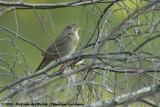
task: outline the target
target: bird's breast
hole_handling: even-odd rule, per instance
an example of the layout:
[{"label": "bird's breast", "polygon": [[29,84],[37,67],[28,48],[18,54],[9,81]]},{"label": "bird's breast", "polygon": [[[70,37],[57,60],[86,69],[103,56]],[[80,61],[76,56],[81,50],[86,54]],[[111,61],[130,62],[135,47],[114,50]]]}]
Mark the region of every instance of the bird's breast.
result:
[{"label": "bird's breast", "polygon": [[67,42],[69,42],[70,50],[71,54],[73,52],[78,44],[79,40],[79,35],[77,34],[74,34],[70,35],[70,41]]},{"label": "bird's breast", "polygon": [[73,40],[71,40],[73,44],[75,47],[75,49],[79,41],[79,35],[77,34],[73,34],[75,35],[72,35],[71,39]]}]

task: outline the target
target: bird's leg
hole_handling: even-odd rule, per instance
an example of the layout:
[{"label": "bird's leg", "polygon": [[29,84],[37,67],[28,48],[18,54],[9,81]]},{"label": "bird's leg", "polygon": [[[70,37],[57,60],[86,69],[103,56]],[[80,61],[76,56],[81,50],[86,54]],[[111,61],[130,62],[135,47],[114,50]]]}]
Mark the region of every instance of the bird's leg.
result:
[{"label": "bird's leg", "polygon": [[[64,70],[65,69],[64,64],[60,64],[61,68],[60,66],[61,70]],[[68,58],[63,58],[66,59]]]},{"label": "bird's leg", "polygon": [[[61,66],[60,69],[63,70],[64,70],[64,65],[62,64],[59,65]],[[57,63],[57,61],[59,60],[55,59]]]},{"label": "bird's leg", "polygon": [[61,68],[60,66],[61,70],[64,70],[65,69],[64,64],[60,64]]}]

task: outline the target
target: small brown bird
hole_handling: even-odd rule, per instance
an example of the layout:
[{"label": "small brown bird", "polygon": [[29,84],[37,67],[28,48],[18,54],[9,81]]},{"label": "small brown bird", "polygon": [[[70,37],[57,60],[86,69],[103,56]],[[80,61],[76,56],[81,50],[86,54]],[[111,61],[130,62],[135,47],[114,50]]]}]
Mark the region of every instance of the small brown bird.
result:
[{"label": "small brown bird", "polygon": [[56,39],[49,47],[46,51],[47,52],[43,52],[42,55],[43,56],[44,56],[43,60],[42,61],[38,67],[35,72],[38,72],[36,71],[40,70],[53,61],[64,57],[74,52],[75,49],[79,41],[79,39],[78,30],[82,28],[76,28],[76,23],[73,24],[69,25],[63,30],[63,31]]}]

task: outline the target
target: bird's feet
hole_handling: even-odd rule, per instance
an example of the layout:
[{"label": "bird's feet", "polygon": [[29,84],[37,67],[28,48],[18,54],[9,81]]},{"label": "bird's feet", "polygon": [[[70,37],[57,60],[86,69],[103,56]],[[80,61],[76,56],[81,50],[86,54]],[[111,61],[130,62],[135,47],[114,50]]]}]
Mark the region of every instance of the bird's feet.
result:
[{"label": "bird's feet", "polygon": [[60,68],[61,70],[65,70],[64,64],[59,65],[62,66]]}]

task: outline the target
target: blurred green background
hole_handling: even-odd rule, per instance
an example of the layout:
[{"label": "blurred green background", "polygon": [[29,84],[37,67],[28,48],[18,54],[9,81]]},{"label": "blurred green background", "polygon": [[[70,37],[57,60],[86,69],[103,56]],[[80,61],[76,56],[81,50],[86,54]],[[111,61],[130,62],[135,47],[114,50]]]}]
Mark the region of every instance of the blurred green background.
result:
[{"label": "blurred green background", "polygon": [[[83,47],[83,46],[91,36],[94,30],[95,25],[96,25],[102,10],[109,4],[105,3],[103,4],[92,5],[73,7],[60,8],[50,9],[43,9],[45,10],[36,9],[36,10],[42,21],[46,30],[44,29],[35,12],[33,9],[25,9],[23,10],[19,9],[9,12],[5,14],[0,17],[0,25],[14,32],[32,42],[37,45],[45,51],[48,47],[62,31],[67,25],[74,23],[78,21],[77,27],[83,28],[79,32],[80,37],[80,41],[77,50]],[[33,73],[37,67],[40,63],[43,57],[41,55],[42,51],[38,49],[34,46],[7,32],[3,30],[0,30],[0,46],[1,58],[7,62],[2,61],[0,62],[1,70],[0,72],[7,75],[0,75],[0,86],[5,86],[16,79],[15,77],[7,76],[8,75],[14,75],[18,77],[24,76],[27,74],[27,70]],[[106,23],[107,30],[104,30],[103,33],[109,33],[124,19],[135,10],[138,6],[141,7],[147,4],[147,2],[142,2],[139,0],[132,0],[132,2],[128,0],[129,1],[123,1],[128,5],[126,6],[121,2],[115,5],[110,9],[113,12],[110,16],[110,11],[105,12],[107,17],[108,15],[110,20],[112,24]],[[128,91],[129,92],[137,88],[137,86],[133,89],[134,84],[134,80],[138,80],[132,77],[132,74],[128,74],[125,79],[126,74],[118,74],[117,78],[122,80],[118,82],[125,88],[130,87]],[[131,37],[127,38],[122,38],[121,40],[124,45],[123,45],[128,51],[139,45],[143,41],[145,37],[140,37],[134,41],[136,44],[131,44],[127,46],[128,43],[133,42]],[[47,3],[49,4],[54,3],[58,3],[71,2],[75,0],[56,0],[52,1],[48,0],[26,0],[27,3]],[[113,41],[107,43],[109,48],[107,52],[112,52],[120,50],[118,44],[113,45]],[[102,100],[103,99],[113,98],[113,95],[105,91],[104,91]],[[148,23],[144,16],[138,19],[143,23]],[[114,81],[115,73],[110,73],[109,75]],[[134,34],[134,28],[127,32],[131,33],[129,34]],[[153,53],[157,53],[160,51],[152,48]],[[3,68],[10,68],[14,71],[8,71]],[[6,91],[0,98],[1,98],[10,91]],[[89,52],[93,49],[91,48],[84,52]],[[121,8],[125,8],[129,10],[129,12]],[[158,16],[158,14],[155,14],[155,20]],[[96,81],[101,81],[98,77]],[[121,93],[126,93],[126,89],[124,92],[118,92]],[[58,98],[59,94],[60,93],[56,93]],[[133,63],[129,66],[133,67]],[[144,30],[148,27],[143,27]],[[127,78],[130,80],[126,81],[126,79]],[[99,90],[103,90],[100,88],[99,86]],[[100,38],[103,39],[104,37]],[[148,50],[150,49],[145,48]]]}]

